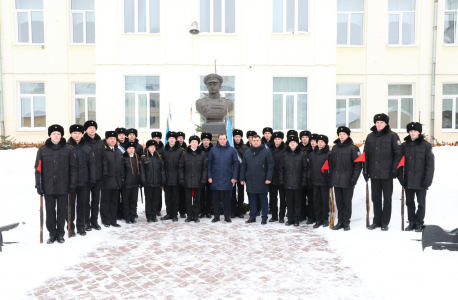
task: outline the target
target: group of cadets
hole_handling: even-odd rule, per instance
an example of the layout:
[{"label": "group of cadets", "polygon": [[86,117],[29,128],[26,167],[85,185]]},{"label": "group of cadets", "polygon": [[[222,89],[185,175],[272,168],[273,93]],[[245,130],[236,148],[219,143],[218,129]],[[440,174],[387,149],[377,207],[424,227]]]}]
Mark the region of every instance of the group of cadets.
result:
[{"label": "group of cadets", "polygon": [[[117,128],[113,131],[106,131],[104,141],[97,133],[97,123],[91,120],[82,125],[77,124],[70,126],[70,138],[65,140],[63,127],[56,124],[48,128],[49,139],[38,149],[35,166],[36,184],[37,193],[45,197],[46,215],[46,226],[49,232],[48,244],[65,242],[64,237],[69,194],[71,198],[71,236],[86,235],[87,231],[102,229],[98,223],[99,209],[102,225],[106,227],[120,227],[117,221],[123,219],[127,224],[136,223],[138,194],[144,187],[145,201],[145,211],[147,222],[156,222],[161,215],[163,191],[165,196],[166,214],[161,220],[178,221],[178,214],[188,222],[199,222],[199,218],[211,218],[213,207],[215,216],[219,221],[218,195],[212,195],[211,172],[217,162],[210,154],[212,149],[212,134],[206,133],[189,137],[189,146],[185,142],[185,133],[168,131],[165,144],[161,141],[163,133],[156,131],[151,133],[152,139],[147,141],[145,149],[138,141],[136,129]],[[268,208],[271,215],[269,222],[277,222],[297,226],[302,220],[316,228],[329,226],[330,188],[334,188],[335,198],[338,211],[338,222],[332,229],[350,231],[353,192],[361,172],[366,182],[371,179],[371,194],[374,210],[373,223],[367,228],[387,230],[390,222],[393,187],[393,179],[397,178],[406,191],[406,200],[409,224],[406,230],[421,231],[425,215],[426,190],[431,186],[434,173],[434,156],[431,144],[423,140],[421,123],[412,122],[407,125],[407,136],[402,144],[397,134],[390,129],[388,115],[378,113],[374,118],[374,125],[366,139],[364,158],[350,136],[351,130],[344,126],[337,128],[337,137],[331,152],[328,137],[305,130],[300,132],[289,130],[286,135],[269,127],[263,128],[261,144],[270,151],[264,152],[271,171],[262,190],[269,193],[269,200],[263,199],[263,194],[249,193],[250,217],[246,223],[253,223],[262,212],[262,224],[266,224]],[[233,134],[233,144],[239,156],[238,180],[233,186],[231,200],[224,204],[226,221],[230,221],[229,215],[233,218],[244,218],[245,186],[253,178],[245,178],[247,168],[251,168],[245,155],[256,155],[252,137],[259,137],[255,131],[249,131],[245,134],[248,141],[244,143],[242,130],[234,129]],[[405,162],[400,169],[400,163],[403,155]],[[415,195],[419,204],[416,210]]]}]

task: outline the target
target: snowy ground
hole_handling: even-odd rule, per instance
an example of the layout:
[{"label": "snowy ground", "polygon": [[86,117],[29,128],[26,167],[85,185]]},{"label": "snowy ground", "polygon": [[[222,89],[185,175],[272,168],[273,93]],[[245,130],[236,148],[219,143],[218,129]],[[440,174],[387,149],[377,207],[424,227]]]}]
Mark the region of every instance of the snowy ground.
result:
[{"label": "snowy ground", "polygon": [[[297,269],[291,269],[290,278],[283,271],[266,273],[275,287],[279,283],[273,279],[280,278],[291,283],[288,287],[294,290],[294,285],[309,286],[310,281],[323,289],[324,293],[304,294],[303,299],[353,299],[357,293],[360,298],[393,299],[413,298],[420,299],[442,298],[453,299],[458,265],[457,252],[422,250],[420,243],[411,239],[421,239],[421,233],[401,232],[400,204],[401,192],[399,184],[395,182],[392,218],[389,232],[365,230],[365,184],[361,177],[356,189],[353,204],[352,230],[348,232],[336,232],[323,228],[313,231],[303,224],[300,228],[288,228],[279,224],[263,227],[246,225],[237,219],[228,226],[211,224],[207,221],[199,224],[185,224],[182,220],[173,227],[177,236],[189,241],[202,233],[220,238],[222,244],[233,238],[236,231],[240,237],[239,242],[256,252],[256,246],[266,250],[280,245],[268,243],[268,235],[272,236],[272,241],[287,245],[289,257],[299,264]],[[0,226],[16,222],[26,223],[13,230],[4,233],[4,240],[8,242],[16,241],[20,244],[6,245],[0,255],[0,287],[2,299],[28,298],[31,290],[39,288],[46,282],[53,281],[73,275],[76,271],[68,268],[79,266],[92,259],[95,252],[112,247],[123,247],[122,242],[134,229],[124,226],[118,232],[113,229],[90,233],[85,237],[78,237],[68,240],[62,245],[39,245],[39,198],[34,188],[34,164],[36,149],[21,149],[12,151],[0,151],[2,166],[0,177],[2,184],[0,203]],[[458,147],[434,147],[436,158],[436,173],[433,184],[427,196],[426,223],[439,225],[445,229],[458,228],[457,218],[458,206],[454,172],[458,167]],[[259,279],[246,276],[238,285],[241,299],[252,299],[256,295],[263,299],[280,295],[273,290],[250,289],[250,281]],[[257,277],[260,273],[262,258],[258,256],[252,268]],[[305,246],[297,249],[297,255],[291,255],[295,248],[289,248],[293,238]],[[342,278],[342,269],[355,280],[347,281],[346,275],[339,284],[329,278]],[[161,242],[152,246],[161,248],[169,245],[170,240],[161,235]],[[340,269],[336,270],[329,267],[329,260],[335,260]],[[321,271],[314,268],[317,259],[322,261],[323,267]],[[264,258],[277,266],[279,262],[272,256]],[[205,249],[205,243],[198,242],[195,250]],[[240,261],[244,256],[237,252],[232,258]],[[243,270],[251,263],[246,260],[239,266]],[[295,292],[281,298],[298,298]],[[140,219],[145,218],[141,214],[144,209],[139,202]],[[191,232],[185,229],[191,225],[198,229]],[[317,254],[324,245],[326,254]],[[139,224],[139,228],[144,228],[145,224]],[[302,230],[304,236],[296,234]],[[156,224],[162,228],[167,225]],[[260,237],[264,231],[266,236]],[[254,238],[256,242],[248,242]],[[300,278],[304,280],[301,285]]]}]

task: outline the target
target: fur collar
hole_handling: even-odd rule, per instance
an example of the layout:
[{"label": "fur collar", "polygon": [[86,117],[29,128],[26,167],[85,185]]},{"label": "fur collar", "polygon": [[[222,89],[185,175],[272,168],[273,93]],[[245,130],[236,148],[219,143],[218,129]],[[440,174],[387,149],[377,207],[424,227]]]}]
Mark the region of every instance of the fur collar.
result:
[{"label": "fur collar", "polygon": [[408,143],[415,142],[420,143],[424,141],[424,138],[422,134],[421,133],[415,141],[412,141],[411,137],[409,136],[411,135],[407,135],[404,139],[404,141],[406,141]]},{"label": "fur collar", "polygon": [[[284,142],[281,142],[280,146],[278,148],[280,150],[284,149],[286,147]],[[276,148],[275,143],[272,143],[269,148],[274,150],[277,149],[277,146]]]},{"label": "fur collar", "polygon": [[[121,155],[124,157],[128,158],[129,157],[129,153],[126,151]],[[134,152],[134,157],[137,158],[138,158],[138,156],[136,152]]]},{"label": "fur collar", "polygon": [[51,140],[51,138],[48,138],[45,143],[45,145],[52,148],[53,146],[57,146],[58,144],[58,146],[62,147],[62,146],[66,145],[66,140],[65,138],[61,138],[57,145],[55,145]]},{"label": "fur collar", "polygon": [[[299,154],[301,151],[300,147],[298,145],[294,151],[295,154]],[[286,151],[289,153],[293,153],[293,151],[290,146],[286,146]]]},{"label": "fur collar", "polygon": [[173,147],[170,147],[170,143],[167,143],[164,148],[167,151],[169,151],[169,149],[173,149],[171,150],[173,151],[180,148],[179,144],[177,141]]},{"label": "fur collar", "polygon": [[266,137],[262,137],[261,140],[264,144],[271,143],[273,143],[272,137],[268,142],[265,138]]},{"label": "fur collar", "polygon": [[349,137],[342,143],[341,143],[339,138],[337,138],[334,142],[335,145],[339,147],[350,145],[354,144],[352,139]]},{"label": "fur collar", "polygon": [[156,150],[164,148],[164,143],[163,145],[162,141],[160,141],[157,146],[156,149]]},{"label": "fur collar", "polygon": [[234,146],[236,148],[240,148],[243,144],[244,146],[244,142],[242,138],[238,144],[234,141],[236,140],[233,140]]},{"label": "fur collar", "polygon": [[93,141],[91,140],[98,141],[96,140],[101,140],[100,136],[96,133],[95,134],[94,138],[91,138],[86,132],[83,136],[84,140],[86,140],[88,142]]},{"label": "fur collar", "polygon": [[199,149],[200,147],[202,151],[205,152],[210,151],[213,146],[213,145],[211,142],[207,148],[206,149],[202,143],[201,142]]},{"label": "fur collar", "polygon": [[317,153],[320,151],[322,152],[320,153],[325,153],[329,152],[329,145],[325,145],[325,147],[324,148],[320,150],[318,146],[315,147],[313,151]]},{"label": "fur collar", "polygon": [[[391,129],[389,125],[386,125],[384,129],[380,132],[383,134],[385,134],[391,131]],[[378,132],[376,126],[374,125],[370,130],[374,133],[377,133]]]},{"label": "fur collar", "polygon": [[195,151],[192,150],[191,147],[192,146],[188,146],[186,150],[187,153],[192,154],[194,153],[192,152],[195,152],[197,154],[201,154],[202,152],[201,148],[199,147],[197,147]]}]

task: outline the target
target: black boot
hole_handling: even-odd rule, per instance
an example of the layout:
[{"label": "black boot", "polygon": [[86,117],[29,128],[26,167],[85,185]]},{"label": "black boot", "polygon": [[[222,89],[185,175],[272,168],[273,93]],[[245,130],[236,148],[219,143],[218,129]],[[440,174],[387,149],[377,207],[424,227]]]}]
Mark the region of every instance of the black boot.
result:
[{"label": "black boot", "polygon": [[192,221],[192,217],[187,216],[189,217],[187,218],[186,218],[185,222],[189,222],[188,223]]},{"label": "black boot", "polygon": [[82,229],[78,229],[77,232],[79,235],[84,236],[86,235],[86,232]]},{"label": "black boot", "polygon": [[55,237],[51,237],[47,240],[47,244],[52,244],[58,239]]},{"label": "black boot", "polygon": [[161,220],[165,221],[166,220],[172,220],[173,218],[167,214],[168,215],[166,215],[163,217],[161,217]]},{"label": "black boot", "polygon": [[416,232],[422,232],[423,228],[422,224],[416,224],[415,231]]},{"label": "black boot", "polygon": [[316,223],[316,221],[312,219],[309,218],[306,223],[308,225],[310,225]]},{"label": "black boot", "polygon": [[294,224],[294,226],[298,227],[299,226],[299,222],[297,220]]},{"label": "black boot", "polygon": [[277,222],[278,220],[278,218],[273,216],[269,221],[270,222]]},{"label": "black boot", "polygon": [[243,219],[244,217],[244,215],[242,214],[240,214],[236,217],[241,218]]},{"label": "black boot", "polygon": [[389,227],[388,225],[382,225],[381,228],[382,231],[388,231]]},{"label": "black boot", "polygon": [[294,224],[293,220],[288,219],[288,221],[284,224],[287,226],[293,225]]},{"label": "black boot", "polygon": [[411,222],[405,229],[405,231],[411,231],[416,229],[416,224],[413,222]]},{"label": "black boot", "polygon": [[65,239],[62,237],[57,237],[57,239],[58,243],[62,243],[61,244],[65,242]]},{"label": "black boot", "polygon": [[327,220],[323,221],[323,227],[329,227],[329,222],[330,221]]},{"label": "black boot", "polygon": [[71,229],[71,237],[76,237],[76,234],[74,229]]},{"label": "black boot", "polygon": [[377,224],[372,224],[367,228],[369,230],[373,230],[382,226],[379,225]]},{"label": "black boot", "polygon": [[200,218],[204,218],[205,216],[206,215],[202,212],[203,213],[200,213],[198,217]]},{"label": "black boot", "polygon": [[98,223],[93,224],[92,222],[91,227],[96,230],[101,230],[101,228]]},{"label": "black boot", "polygon": [[266,225],[267,223],[267,219],[262,219],[261,225]]},{"label": "black boot", "polygon": [[186,218],[186,214],[180,214],[180,218]]},{"label": "black boot", "polygon": [[322,221],[317,221],[319,222],[315,222],[317,223],[312,227],[316,229],[317,228],[318,228],[324,224],[324,222]]},{"label": "black boot", "polygon": [[85,226],[84,230],[87,232],[88,231],[92,231],[92,226],[89,224],[85,224]]},{"label": "black boot", "polygon": [[178,217],[176,216],[172,218],[173,223],[174,222],[177,222],[178,221]]},{"label": "black boot", "polygon": [[255,223],[256,221],[256,219],[250,219],[252,218],[248,219],[248,220],[244,222],[248,224],[249,223]]},{"label": "black boot", "polygon": [[233,222],[231,220],[231,218],[227,217],[225,217],[224,221],[228,223],[229,223]]},{"label": "black boot", "polygon": [[157,217],[155,216],[153,216],[151,220],[151,222],[158,222]]},{"label": "black boot", "polygon": [[161,212],[158,212],[156,215],[156,216],[161,217]]},{"label": "black boot", "polygon": [[212,219],[214,220],[210,221],[213,223],[220,222],[220,217],[216,217]]},{"label": "black boot", "polygon": [[285,223],[285,222],[284,218],[280,218],[279,221],[279,223]]},{"label": "black boot", "polygon": [[341,222],[339,222],[331,229],[334,230],[339,230],[343,228],[344,227]]},{"label": "black boot", "polygon": [[206,218],[211,218],[211,214],[209,213],[207,213],[206,216]]},{"label": "black boot", "polygon": [[350,225],[348,224],[346,225],[344,225],[344,231],[350,231]]}]

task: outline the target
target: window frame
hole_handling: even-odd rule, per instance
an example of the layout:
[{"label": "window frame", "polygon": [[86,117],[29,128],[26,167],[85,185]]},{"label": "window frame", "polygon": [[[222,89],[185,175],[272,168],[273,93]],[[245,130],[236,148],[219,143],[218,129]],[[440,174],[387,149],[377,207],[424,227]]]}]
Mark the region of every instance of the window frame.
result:
[{"label": "window frame", "polygon": [[[286,32],[286,8],[287,10],[286,4],[287,0],[282,0],[283,2],[283,32],[273,32],[273,27],[272,29],[271,27],[271,34],[278,35],[290,35],[295,34],[306,35],[310,35],[311,30],[310,13],[310,0],[307,1],[307,25],[308,31],[300,31]],[[298,0],[295,0],[295,29],[299,28],[298,27]],[[275,12],[273,10],[273,1],[271,0],[272,10],[271,22],[272,28],[273,26],[273,17]]]},{"label": "window frame", "polygon": [[[347,15],[347,43],[345,44],[337,44],[337,40],[336,43],[337,47],[365,47],[365,25],[366,5],[367,1],[365,0],[363,2],[363,10],[361,11],[349,11],[341,12],[337,11],[337,15]],[[363,16],[362,21],[363,19],[362,30],[362,44],[360,45],[354,45],[350,44],[351,34],[351,15],[353,14],[362,14]]]},{"label": "window frame", "polygon": [[[398,103],[397,120],[398,127],[401,126],[401,99],[404,98],[412,98],[412,120],[409,122],[416,122],[416,94],[415,83],[411,82],[389,82],[386,87],[387,95],[387,115],[389,114],[389,110],[388,112],[389,106],[389,100],[397,100]],[[388,90],[390,85],[411,85],[412,87],[412,95],[398,95],[392,96],[388,95]],[[401,131],[406,129],[404,128],[397,128],[391,127],[392,130]]]},{"label": "window frame", "polygon": [[[138,116],[138,94],[146,94],[147,96],[151,93],[155,93],[159,94],[159,118],[163,115],[162,113],[163,101],[161,94],[161,76],[157,74],[153,75],[149,74],[127,74],[123,76],[123,123],[126,127],[126,110],[125,97],[126,93],[135,93],[135,126],[132,128],[136,128],[139,133],[149,133],[152,131],[161,131],[165,129],[162,125],[160,118],[159,123],[159,128],[150,128],[150,118],[151,108],[149,102],[149,96],[147,99],[147,127],[139,127],[138,124],[139,119]],[[159,77],[159,91],[126,91],[126,77]]]},{"label": "window frame", "polygon": [[[346,103],[345,109],[346,109],[345,125],[343,126],[349,127],[349,99],[352,98],[359,98],[360,100],[360,128],[351,129],[352,132],[364,132],[363,127],[363,104],[364,106],[363,96],[364,92],[363,91],[363,83],[359,83],[344,82],[344,83],[338,82],[340,83],[336,83],[336,88],[337,90],[337,85],[359,85],[360,87],[360,94],[358,95],[337,95],[337,92],[336,95],[336,102],[335,104],[337,105],[337,100],[340,100],[345,99]],[[336,129],[342,126],[335,126]],[[336,122],[334,123],[337,123],[337,119]],[[337,106],[336,107],[337,110]]]},{"label": "window frame", "polygon": [[[388,19],[387,17],[388,24],[387,22],[388,27],[387,34],[387,47],[417,47],[418,45],[417,43],[418,39],[417,35],[418,31],[417,29],[418,23],[418,0],[415,0],[415,9],[414,11],[390,11],[388,7]],[[415,22],[414,31],[414,38],[415,40],[413,44],[408,44],[406,45],[402,44],[402,17],[403,13],[411,13],[413,12],[415,15],[415,19],[414,17]],[[389,16],[393,14],[397,14],[399,17],[399,29],[398,33],[399,37],[398,44],[390,44],[389,41],[389,34],[390,36],[389,27]],[[387,7],[389,4],[387,1]]]},{"label": "window frame", "polygon": [[[310,122],[309,116],[310,112],[309,105],[311,100],[310,97],[311,93],[309,89],[310,87],[310,76],[295,75],[285,76],[283,75],[279,76],[273,75],[271,78],[271,108],[272,114],[271,119],[272,123],[272,127],[274,131],[283,131],[285,132],[289,130],[307,130],[309,126],[309,120]],[[290,78],[292,77],[307,78],[307,92],[273,92],[274,87],[273,84],[274,78]],[[273,95],[277,95],[275,94],[283,95],[283,120],[282,129],[274,128],[273,116],[274,118],[273,109]],[[297,123],[298,119],[297,116],[297,94],[307,95],[307,101],[306,108],[307,112],[306,117],[306,128],[302,129],[297,129]],[[295,115],[294,128],[286,128],[286,96],[291,96],[292,94],[294,97],[294,111],[293,111]]]},{"label": "window frame", "polygon": [[[44,3],[43,5],[43,9],[17,9],[16,6],[16,0],[13,1],[14,11],[15,32],[15,36],[14,43],[17,45],[30,45],[35,46],[33,45],[40,46],[45,45],[45,24]],[[33,43],[32,40],[33,35],[32,30],[32,12],[42,12],[43,14],[43,43]],[[19,34],[18,13],[20,13],[21,12],[27,12],[28,14],[28,22],[29,38],[29,42],[20,42],[19,39]]]},{"label": "window frame", "polygon": [[[125,32],[125,13],[124,6],[125,0],[121,0],[122,10],[122,34],[127,35],[160,35],[161,33],[162,28],[161,23],[162,18],[160,16],[159,25],[159,32],[155,33],[150,33],[149,31],[150,19],[149,0],[146,0],[146,25],[147,31],[145,32],[138,32],[138,0],[134,0],[134,22],[135,32]],[[161,12],[162,2],[163,1],[159,0],[159,17]],[[145,76],[149,76],[151,75],[147,75]]]},{"label": "window frame", "polygon": [[[456,133],[458,132],[458,128],[453,128],[454,127],[456,127],[456,112],[457,114],[456,106],[458,102],[458,94],[454,95],[444,95],[442,91],[442,96],[441,101],[442,99],[441,106],[441,132],[448,133]],[[452,98],[452,123],[452,128],[443,128],[442,129],[443,121],[442,117],[443,107],[443,100],[445,99],[449,99]],[[445,84],[457,84],[458,86],[458,82],[442,82],[442,89],[444,85]]]},{"label": "window frame", "polygon": [[96,86],[96,82],[78,81],[76,82],[72,82],[72,112],[73,124],[76,124],[76,98],[84,98],[85,100],[85,120],[88,121],[88,112],[89,114],[88,105],[88,98],[91,97],[95,98],[96,104],[96,114],[97,112],[97,99],[96,94],[76,94],[76,84],[95,84]]},{"label": "window frame", "polygon": [[[39,97],[45,97],[46,107],[46,111],[48,107],[47,103],[46,90],[46,81],[17,81],[17,122],[16,131],[23,132],[27,131],[30,132],[46,131],[48,127],[33,127],[34,123],[34,108],[33,110],[34,102],[34,97],[38,96]],[[30,96],[31,100],[31,127],[21,127],[21,98],[25,98]],[[44,94],[21,94],[21,83],[43,83],[45,90]]]},{"label": "window frame", "polygon": [[[70,12],[70,16],[69,18],[70,22],[69,26],[70,30],[70,40],[69,45],[75,45],[82,46],[80,45],[87,46],[93,46],[97,43],[87,43],[87,36],[86,17],[86,13],[89,12],[93,12],[94,14],[94,19],[95,17],[95,8],[94,6],[94,10],[82,10],[72,9],[71,4],[72,6],[71,0],[69,0]],[[80,43],[75,43],[73,37],[74,37],[73,26],[73,14],[76,13],[82,13],[83,15],[83,38],[84,42]],[[95,36],[95,29],[94,31],[94,38]],[[95,25],[95,20],[94,23]]]},{"label": "window frame", "polygon": [[[448,14],[454,14],[455,16],[455,28],[454,32],[455,34],[454,39],[454,43],[445,43],[444,39],[443,41],[443,45],[446,46],[458,46],[458,40],[457,42],[458,36],[458,9],[454,10],[447,10],[445,7],[444,14],[444,21],[445,19],[445,15]],[[444,27],[444,37],[445,35],[445,25]]]},{"label": "window frame", "polygon": [[201,29],[201,18],[200,7],[200,0],[199,1],[198,17],[199,23],[199,35],[226,35],[228,36],[233,35],[237,35],[237,16],[238,0],[234,0],[235,7],[234,12],[235,10],[234,22],[235,28],[234,33],[226,33],[225,30],[225,20],[226,16],[225,11],[225,4],[226,0],[221,0],[222,2],[222,31],[220,32],[214,32],[213,29],[213,0],[210,0],[210,32],[204,32],[200,31]]}]

